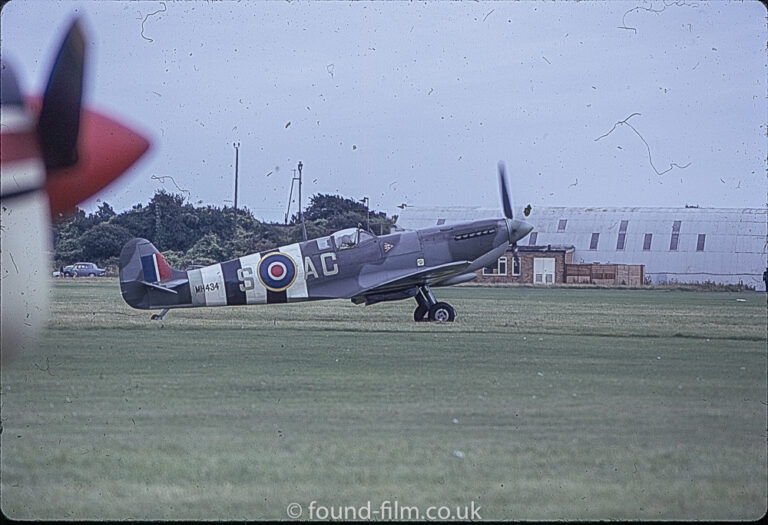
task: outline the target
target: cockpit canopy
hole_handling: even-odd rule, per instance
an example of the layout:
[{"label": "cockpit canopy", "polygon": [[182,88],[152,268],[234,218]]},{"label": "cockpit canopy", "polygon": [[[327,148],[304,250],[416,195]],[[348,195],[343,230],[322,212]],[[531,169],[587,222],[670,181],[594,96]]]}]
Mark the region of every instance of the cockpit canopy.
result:
[{"label": "cockpit canopy", "polygon": [[355,247],[376,237],[369,232],[360,228],[349,228],[335,232],[331,236],[334,240],[335,245],[338,250],[343,250]]}]

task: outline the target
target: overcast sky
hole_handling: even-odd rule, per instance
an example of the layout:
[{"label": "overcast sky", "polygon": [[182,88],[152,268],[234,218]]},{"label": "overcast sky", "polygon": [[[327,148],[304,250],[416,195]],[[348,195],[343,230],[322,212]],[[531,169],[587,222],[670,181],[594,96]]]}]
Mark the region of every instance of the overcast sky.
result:
[{"label": "overcast sky", "polygon": [[[498,206],[496,162],[506,160],[517,206],[650,206],[765,207],[767,199],[766,8],[758,2],[386,2],[95,2],[13,0],[2,9],[0,40],[3,58],[14,64],[25,92],[42,92],[56,50],[71,19],[81,17],[87,34],[86,104],[133,125],[152,140],[152,149],[128,174],[97,196],[119,211],[149,200],[158,188],[184,194],[193,204],[232,205],[234,185],[234,141],[241,142],[239,202],[261,219],[283,221],[293,169],[302,160],[305,197],[318,192],[370,199],[372,207],[395,214],[398,204]],[[94,199],[84,206],[91,212],[99,202]]]}]

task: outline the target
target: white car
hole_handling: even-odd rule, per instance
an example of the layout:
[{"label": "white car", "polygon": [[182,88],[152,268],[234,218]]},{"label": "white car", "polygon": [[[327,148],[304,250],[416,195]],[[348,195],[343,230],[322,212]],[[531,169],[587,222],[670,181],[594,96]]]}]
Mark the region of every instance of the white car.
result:
[{"label": "white car", "polygon": [[99,268],[95,263],[87,262],[79,262],[65,267],[64,268],[62,274],[66,276],[76,277],[81,276],[104,276],[107,270]]}]

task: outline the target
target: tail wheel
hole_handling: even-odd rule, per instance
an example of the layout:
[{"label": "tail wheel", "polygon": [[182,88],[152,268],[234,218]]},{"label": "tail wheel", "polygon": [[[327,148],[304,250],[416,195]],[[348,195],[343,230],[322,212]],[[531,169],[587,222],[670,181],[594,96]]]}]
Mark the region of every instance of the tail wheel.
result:
[{"label": "tail wheel", "polygon": [[443,322],[454,322],[456,313],[455,309],[447,303],[443,302],[438,302],[430,307],[428,312],[430,321]]},{"label": "tail wheel", "polygon": [[418,322],[427,321],[427,316],[429,312],[429,307],[419,305],[414,312],[414,321]]}]

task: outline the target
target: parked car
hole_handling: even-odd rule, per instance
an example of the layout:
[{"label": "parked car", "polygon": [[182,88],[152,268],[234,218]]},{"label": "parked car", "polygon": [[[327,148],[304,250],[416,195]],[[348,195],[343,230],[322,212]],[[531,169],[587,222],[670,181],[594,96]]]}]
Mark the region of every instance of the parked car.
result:
[{"label": "parked car", "polygon": [[104,276],[107,270],[99,268],[95,263],[87,262],[79,262],[72,265],[65,266],[62,272],[64,276],[78,277],[79,276]]}]

